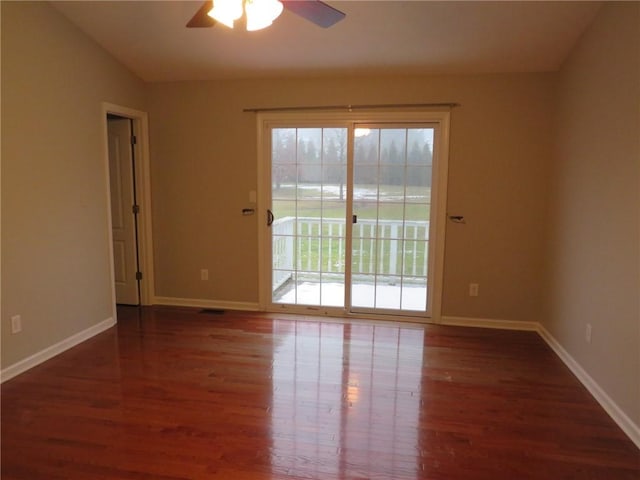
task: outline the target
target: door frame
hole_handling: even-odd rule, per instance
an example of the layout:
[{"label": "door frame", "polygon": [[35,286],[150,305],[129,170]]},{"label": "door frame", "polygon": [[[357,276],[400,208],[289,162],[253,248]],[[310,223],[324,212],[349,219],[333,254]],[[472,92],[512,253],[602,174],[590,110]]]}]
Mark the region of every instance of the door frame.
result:
[{"label": "door frame", "polygon": [[143,275],[140,281],[140,305],[153,305],[154,295],[153,248],[152,236],[151,194],[148,113],[110,103],[102,102],[103,142],[103,153],[106,183],[106,202],[109,243],[109,255],[112,296],[113,316],[117,319],[116,304],[114,261],[112,225],[109,156],[107,115],[112,114],[132,120],[133,133],[136,137],[136,142],[133,146],[135,159],[135,179],[136,197],[140,210],[138,217],[138,244],[139,268]]},{"label": "door frame", "polygon": [[[428,123],[437,125],[439,141],[434,142],[434,155],[438,161],[433,165],[432,200],[432,218],[430,228],[430,243],[433,238],[433,254],[429,259],[434,277],[430,317],[424,316],[399,317],[411,321],[440,323],[443,287],[446,226],[446,213],[450,125],[450,109],[442,110],[419,110],[326,112],[308,111],[257,112],[257,178],[258,213],[256,217],[258,233],[258,258],[259,308],[264,311],[269,311],[271,276],[270,232],[266,221],[269,197],[270,173],[266,167],[269,162],[271,144],[267,133],[270,128],[284,125],[301,127],[316,126],[322,122],[332,125],[339,123]],[[399,315],[371,314],[363,314],[351,312],[346,309],[341,316],[389,319],[398,319]],[[302,308],[302,313],[308,313],[330,315],[332,311],[317,307],[310,309]]]}]

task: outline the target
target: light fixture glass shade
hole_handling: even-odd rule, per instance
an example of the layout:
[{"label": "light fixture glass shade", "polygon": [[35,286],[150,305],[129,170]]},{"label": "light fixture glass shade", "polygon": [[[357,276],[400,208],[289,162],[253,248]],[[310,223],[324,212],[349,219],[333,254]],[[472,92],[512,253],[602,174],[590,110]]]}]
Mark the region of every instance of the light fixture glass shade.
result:
[{"label": "light fixture glass shade", "polygon": [[283,4],[278,0],[245,0],[246,28],[250,31],[259,30],[269,26],[283,11]]},{"label": "light fixture glass shade", "polygon": [[208,15],[217,21],[231,28],[234,26],[234,21],[239,19],[242,15],[242,11],[243,0],[214,0],[212,9],[208,13]]}]

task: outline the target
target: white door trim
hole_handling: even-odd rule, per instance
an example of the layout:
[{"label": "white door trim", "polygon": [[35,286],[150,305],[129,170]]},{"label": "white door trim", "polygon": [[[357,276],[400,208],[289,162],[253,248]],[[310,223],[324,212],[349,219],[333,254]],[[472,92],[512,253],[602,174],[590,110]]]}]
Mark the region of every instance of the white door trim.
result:
[{"label": "white door trim", "polygon": [[144,274],[140,286],[140,301],[142,305],[151,305],[155,294],[154,283],[151,203],[151,194],[148,113],[110,103],[102,102],[103,142],[103,155],[106,181],[105,188],[109,242],[109,256],[112,294],[113,318],[116,318],[116,304],[113,243],[111,227],[112,219],[110,191],[110,180],[108,148],[107,115],[113,114],[128,118],[133,121],[133,130],[137,139],[134,149],[136,161],[136,187],[137,201],[140,207],[140,212],[138,216],[138,242],[140,271]]},{"label": "white door trim", "polygon": [[[435,215],[431,225],[432,233],[438,230],[438,235],[430,235],[430,239],[435,239],[433,247],[434,255],[430,260],[433,264],[433,293],[430,316],[424,320],[433,323],[441,323],[442,287],[444,276],[444,262],[446,227],[446,211],[448,172],[450,110],[433,110],[415,111],[404,111],[382,112],[378,111],[336,112],[261,112],[257,114],[257,148],[258,197],[256,221],[258,230],[258,250],[259,306],[261,310],[268,310],[270,303],[270,293],[266,285],[270,285],[271,272],[269,230],[266,226],[266,217],[269,199],[266,176],[266,166],[269,162],[270,148],[270,140],[266,134],[268,128],[280,124],[290,124],[295,121],[297,126],[314,125],[318,122],[337,123],[345,122],[370,123],[433,123],[438,125],[439,133],[436,137],[440,140],[434,147],[434,154],[437,154],[438,161],[434,168],[433,176],[436,180],[432,186],[432,210]],[[411,317],[411,321],[420,321],[420,317]],[[331,314],[329,309],[318,313]],[[346,312],[339,315],[350,315]]]}]

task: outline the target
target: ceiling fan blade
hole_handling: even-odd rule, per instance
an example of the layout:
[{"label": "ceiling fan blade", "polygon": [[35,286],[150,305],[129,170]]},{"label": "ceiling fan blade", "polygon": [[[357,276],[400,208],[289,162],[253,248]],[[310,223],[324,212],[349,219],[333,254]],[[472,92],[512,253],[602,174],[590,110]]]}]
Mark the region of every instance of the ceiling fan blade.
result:
[{"label": "ceiling fan blade", "polygon": [[214,26],[216,22],[214,19],[208,16],[208,12],[212,9],[213,4],[213,0],[206,0],[203,4],[189,21],[186,25],[186,27],[191,28],[206,28]]},{"label": "ceiling fan blade", "polygon": [[285,8],[323,28],[328,28],[344,18],[346,14],[319,0],[281,0]]}]

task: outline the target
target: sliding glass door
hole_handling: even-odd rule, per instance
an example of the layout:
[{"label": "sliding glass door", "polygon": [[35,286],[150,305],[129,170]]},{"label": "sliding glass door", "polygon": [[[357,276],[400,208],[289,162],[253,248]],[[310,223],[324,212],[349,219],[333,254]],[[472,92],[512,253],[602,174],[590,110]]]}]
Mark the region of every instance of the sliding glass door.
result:
[{"label": "sliding glass door", "polygon": [[432,311],[436,265],[433,235],[437,235],[432,214],[436,189],[433,184],[438,160],[438,145],[441,128],[438,122],[406,122],[310,121],[306,119],[298,125],[295,121],[264,123],[265,173],[268,187],[264,198],[267,205],[266,243],[269,254],[265,262],[268,277],[265,307],[270,310],[307,311],[407,315],[429,317]]}]

